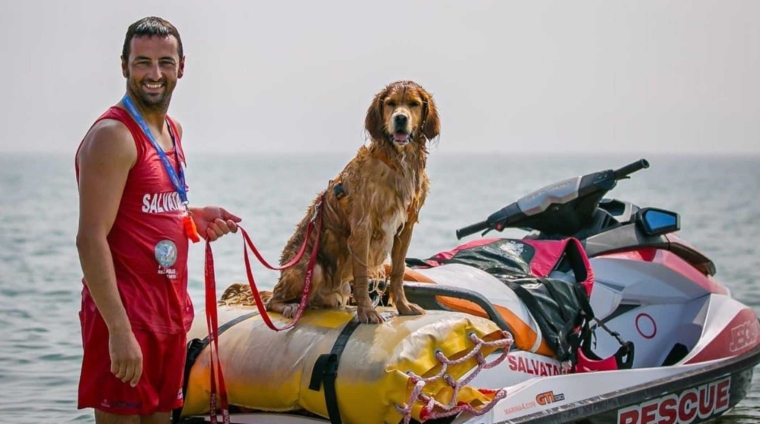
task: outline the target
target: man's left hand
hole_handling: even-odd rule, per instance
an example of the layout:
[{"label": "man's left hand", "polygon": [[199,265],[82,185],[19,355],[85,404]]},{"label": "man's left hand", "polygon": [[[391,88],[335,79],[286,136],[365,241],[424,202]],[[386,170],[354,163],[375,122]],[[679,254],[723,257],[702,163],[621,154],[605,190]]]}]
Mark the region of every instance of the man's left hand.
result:
[{"label": "man's left hand", "polygon": [[203,208],[191,208],[191,215],[196,226],[199,236],[208,241],[214,241],[226,234],[230,232],[237,233],[237,223],[242,221],[242,219],[230,213],[223,208],[214,206],[208,206]]}]

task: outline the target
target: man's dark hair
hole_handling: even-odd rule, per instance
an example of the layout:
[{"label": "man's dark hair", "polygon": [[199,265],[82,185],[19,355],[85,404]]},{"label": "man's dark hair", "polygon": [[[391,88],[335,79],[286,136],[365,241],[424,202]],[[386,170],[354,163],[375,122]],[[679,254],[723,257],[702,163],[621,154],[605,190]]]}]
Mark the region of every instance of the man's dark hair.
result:
[{"label": "man's dark hair", "polygon": [[122,51],[122,55],[125,61],[129,60],[131,40],[136,37],[140,37],[145,36],[149,37],[154,36],[174,36],[178,42],[178,52],[180,60],[183,56],[183,45],[178,31],[176,27],[166,20],[158,17],[144,17],[128,27]]}]

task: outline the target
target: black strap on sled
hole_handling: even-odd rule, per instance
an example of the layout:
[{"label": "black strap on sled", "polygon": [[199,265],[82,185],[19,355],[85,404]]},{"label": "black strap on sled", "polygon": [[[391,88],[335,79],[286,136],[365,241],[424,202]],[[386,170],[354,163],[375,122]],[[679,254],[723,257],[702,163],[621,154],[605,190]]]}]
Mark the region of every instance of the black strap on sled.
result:
[{"label": "black strap on sled", "polygon": [[[197,358],[201,352],[209,343],[209,338],[208,336],[202,339],[195,338],[187,343],[187,356],[184,371],[183,386],[182,391],[183,399],[185,399],[187,394],[188,383],[190,372]],[[225,323],[218,328],[218,334],[220,335],[233,326],[252,317],[257,316],[259,312],[254,312],[242,315],[241,315]],[[175,424],[180,422],[181,414],[184,407],[180,407],[172,410],[172,423]]]},{"label": "black strap on sled", "polygon": [[329,354],[323,354],[319,356],[314,366],[309,386],[309,390],[319,391],[322,385],[324,385],[324,395],[331,424],[342,424],[336,395],[335,384],[340,357],[347,343],[353,332],[359,325],[358,319],[352,319],[345,326],[336,340]]}]

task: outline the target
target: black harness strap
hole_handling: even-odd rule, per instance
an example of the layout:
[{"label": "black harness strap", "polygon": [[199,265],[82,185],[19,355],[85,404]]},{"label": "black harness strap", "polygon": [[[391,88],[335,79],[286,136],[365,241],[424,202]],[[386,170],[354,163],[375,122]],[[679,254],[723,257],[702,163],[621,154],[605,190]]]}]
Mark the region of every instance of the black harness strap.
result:
[{"label": "black harness strap", "polygon": [[[196,338],[190,341],[187,346],[187,357],[184,370],[183,385],[182,392],[183,396],[183,400],[186,398],[188,385],[189,375],[192,368],[197,358],[201,352],[209,343],[209,338],[208,336],[201,340],[201,339]],[[259,312],[252,312],[247,314],[241,315],[219,326],[218,331],[219,336],[228,329],[233,326],[252,317],[257,316]],[[172,423],[174,424],[179,423],[183,407],[179,407],[172,411]]]},{"label": "black harness strap", "polygon": [[334,194],[339,201],[343,199],[347,194],[341,182],[339,181],[334,185],[333,190]]},{"label": "black harness strap", "polygon": [[324,395],[331,424],[342,424],[336,395],[335,384],[340,357],[345,347],[353,332],[359,325],[358,320],[354,318],[347,323],[336,340],[329,354],[323,354],[319,356],[314,366],[310,380],[309,389],[319,391],[322,385],[324,385]]}]

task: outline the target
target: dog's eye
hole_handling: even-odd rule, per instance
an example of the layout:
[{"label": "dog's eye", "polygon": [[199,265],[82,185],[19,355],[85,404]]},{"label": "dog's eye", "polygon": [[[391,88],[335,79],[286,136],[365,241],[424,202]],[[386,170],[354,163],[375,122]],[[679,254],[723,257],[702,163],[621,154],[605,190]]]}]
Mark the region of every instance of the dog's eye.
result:
[{"label": "dog's eye", "polygon": [[412,101],[411,103],[410,101],[410,107],[419,107],[420,105],[420,103],[416,101]]},{"label": "dog's eye", "polygon": [[389,101],[385,104],[390,107],[395,107],[396,105],[397,104],[393,101]]}]

